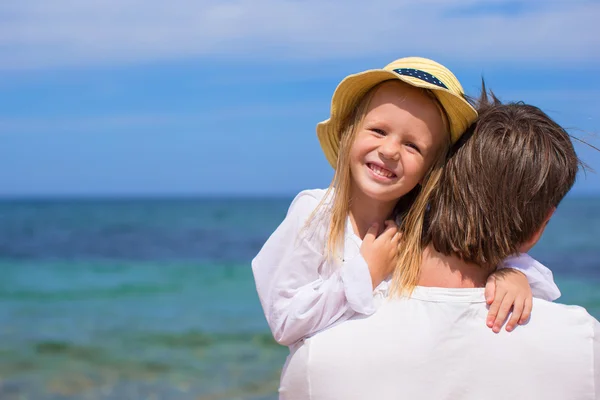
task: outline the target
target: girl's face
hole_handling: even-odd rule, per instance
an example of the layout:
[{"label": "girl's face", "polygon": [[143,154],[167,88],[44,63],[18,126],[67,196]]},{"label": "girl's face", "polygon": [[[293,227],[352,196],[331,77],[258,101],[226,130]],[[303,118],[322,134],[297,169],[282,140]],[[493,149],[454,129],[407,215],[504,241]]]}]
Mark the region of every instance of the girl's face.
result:
[{"label": "girl's face", "polygon": [[382,202],[396,201],[414,188],[422,179],[433,163],[439,150],[447,141],[447,133],[439,109],[431,98],[416,88],[399,82],[392,81],[382,84],[375,92],[362,122],[358,127],[355,139],[350,151],[350,168],[353,180],[352,196],[356,198],[368,198]]}]

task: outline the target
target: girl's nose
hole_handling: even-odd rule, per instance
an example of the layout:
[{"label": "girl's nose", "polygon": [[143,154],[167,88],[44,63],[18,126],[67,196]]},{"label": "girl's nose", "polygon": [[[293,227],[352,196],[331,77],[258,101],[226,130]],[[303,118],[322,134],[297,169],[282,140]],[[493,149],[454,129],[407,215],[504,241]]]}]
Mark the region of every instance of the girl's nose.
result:
[{"label": "girl's nose", "polygon": [[391,160],[398,161],[400,157],[400,146],[392,137],[387,137],[384,143],[382,143],[378,150],[381,157]]}]

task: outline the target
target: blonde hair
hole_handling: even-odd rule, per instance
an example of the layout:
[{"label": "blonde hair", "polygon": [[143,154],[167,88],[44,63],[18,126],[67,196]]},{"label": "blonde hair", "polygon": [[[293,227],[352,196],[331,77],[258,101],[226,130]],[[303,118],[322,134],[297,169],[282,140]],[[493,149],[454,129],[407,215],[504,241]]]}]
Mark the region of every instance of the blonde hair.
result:
[{"label": "blonde hair", "polygon": [[421,190],[411,206],[406,216],[403,220],[400,229],[402,236],[399,245],[399,254],[396,267],[394,269],[390,293],[394,295],[410,295],[418,283],[420,276],[422,253],[424,248],[423,239],[423,231],[425,222],[425,218],[431,194],[438,184],[441,178],[448,151],[450,147],[449,139],[446,146],[440,150],[432,166],[424,178]]},{"label": "blonde hair", "polygon": [[339,254],[343,253],[342,249],[347,217],[350,211],[351,199],[352,178],[350,168],[350,152],[360,125],[366,114],[372,98],[380,83],[368,91],[358,102],[352,113],[342,120],[339,126],[338,133],[340,144],[335,172],[331,182],[323,198],[307,222],[307,226],[313,221],[319,210],[323,210],[325,202],[331,199],[331,204],[322,217],[329,219],[329,228],[327,234],[327,240],[325,244],[325,253],[329,261],[338,262],[342,259]]},{"label": "blonde hair", "polygon": [[[340,143],[335,173],[325,195],[307,221],[306,226],[310,225],[320,210],[324,209],[326,202],[331,198],[331,203],[322,217],[329,219],[329,226],[325,248],[328,260],[336,262],[341,261],[340,252],[342,248],[347,218],[350,212],[351,200],[352,177],[350,167],[350,152],[360,126],[365,118],[372,99],[375,93],[381,85],[390,81],[384,81],[371,88],[358,100],[354,109],[339,125],[338,132]],[[446,150],[450,147],[449,122],[447,114],[436,96],[431,90],[414,87],[398,80],[397,82],[416,88],[429,97],[439,110],[442,117],[444,128],[448,133],[447,142],[440,153],[446,154]],[[422,229],[422,225],[418,227],[417,218],[420,214],[416,212],[408,212],[407,219],[412,222],[408,225],[403,222],[402,227],[407,226],[411,229]],[[430,169],[425,175],[424,182],[430,180],[429,176],[438,170],[440,162],[439,155]],[[395,270],[402,269],[399,262]],[[407,205],[412,211],[415,206]],[[415,279],[411,279],[406,283],[410,284]],[[394,209],[394,212],[403,211]],[[406,227],[400,229],[407,231]]]}]

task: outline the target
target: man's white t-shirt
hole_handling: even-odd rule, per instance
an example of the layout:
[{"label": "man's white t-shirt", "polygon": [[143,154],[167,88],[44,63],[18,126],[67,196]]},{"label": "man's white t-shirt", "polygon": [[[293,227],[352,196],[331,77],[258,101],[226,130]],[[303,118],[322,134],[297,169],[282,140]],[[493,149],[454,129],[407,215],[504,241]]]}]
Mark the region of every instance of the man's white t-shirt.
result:
[{"label": "man's white t-shirt", "polygon": [[395,298],[386,300],[374,315],[348,320],[305,340],[289,357],[282,375],[280,394],[282,399],[338,400],[363,399],[474,399],[554,399],[567,400],[600,399],[600,324],[581,307],[565,305],[534,299],[532,315],[529,323],[510,332],[493,333],[485,324],[488,310],[484,298],[484,289],[460,289],[417,287],[411,298]]}]

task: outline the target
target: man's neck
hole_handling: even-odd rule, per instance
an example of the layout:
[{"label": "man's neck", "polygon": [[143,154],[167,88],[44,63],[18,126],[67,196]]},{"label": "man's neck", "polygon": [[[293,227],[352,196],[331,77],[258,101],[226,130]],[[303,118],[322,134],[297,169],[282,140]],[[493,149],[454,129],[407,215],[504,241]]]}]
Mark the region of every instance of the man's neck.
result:
[{"label": "man's neck", "polygon": [[469,288],[484,287],[490,271],[480,266],[465,262],[454,256],[447,256],[436,251],[431,243],[425,250],[422,257],[421,276],[419,282],[419,286],[451,288]]}]

